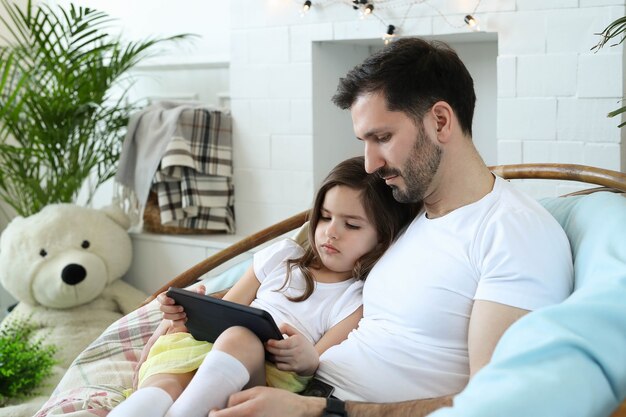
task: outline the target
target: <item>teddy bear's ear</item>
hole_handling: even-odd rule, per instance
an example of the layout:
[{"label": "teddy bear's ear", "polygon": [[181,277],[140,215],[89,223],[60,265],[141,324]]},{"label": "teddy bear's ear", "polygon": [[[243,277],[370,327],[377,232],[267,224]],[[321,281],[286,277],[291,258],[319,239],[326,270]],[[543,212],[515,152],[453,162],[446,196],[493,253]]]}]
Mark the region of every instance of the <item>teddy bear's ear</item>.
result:
[{"label": "teddy bear's ear", "polygon": [[[11,228],[15,228],[19,224],[24,221],[24,217],[20,216],[17,216],[12,219],[4,230],[5,231],[0,231],[0,250],[2,246],[1,242],[3,241],[2,237],[4,236],[8,236],[8,234],[3,232],[6,231],[11,225]],[[5,238],[8,239],[8,237]]]},{"label": "teddy bear's ear", "polygon": [[131,223],[130,219],[118,205],[113,204],[100,208],[101,212],[102,211],[110,218],[118,224],[125,230],[126,230],[130,227]]}]

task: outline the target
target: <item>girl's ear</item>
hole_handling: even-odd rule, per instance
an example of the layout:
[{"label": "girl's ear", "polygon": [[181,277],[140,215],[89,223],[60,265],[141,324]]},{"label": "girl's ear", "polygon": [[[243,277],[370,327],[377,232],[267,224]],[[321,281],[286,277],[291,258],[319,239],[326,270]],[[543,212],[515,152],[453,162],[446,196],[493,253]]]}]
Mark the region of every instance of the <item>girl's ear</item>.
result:
[{"label": "girl's ear", "polygon": [[444,143],[448,141],[450,137],[452,129],[452,123],[454,116],[454,112],[448,103],[444,101],[440,101],[435,103],[431,109],[431,113],[435,122],[437,141],[441,143]]}]

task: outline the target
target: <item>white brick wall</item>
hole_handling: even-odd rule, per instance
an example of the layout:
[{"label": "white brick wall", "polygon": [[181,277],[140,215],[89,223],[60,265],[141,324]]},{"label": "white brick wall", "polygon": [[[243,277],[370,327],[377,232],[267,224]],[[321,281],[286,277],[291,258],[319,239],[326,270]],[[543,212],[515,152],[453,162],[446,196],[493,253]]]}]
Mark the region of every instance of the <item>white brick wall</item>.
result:
[{"label": "white brick wall", "polygon": [[498,143],[498,164],[516,164],[522,162],[522,141],[518,140],[499,140]]},{"label": "white brick wall", "polygon": [[525,0],[523,1],[518,1],[518,10],[522,11],[531,10],[548,10],[556,8],[578,7],[578,0],[555,0],[551,1],[541,0]]},{"label": "white brick wall", "polygon": [[515,97],[517,92],[517,81],[516,72],[517,58],[514,56],[498,56],[497,61],[497,81],[498,97]]},{"label": "white brick wall", "polygon": [[541,11],[527,12],[503,13],[494,15],[489,18],[489,30],[494,31],[498,33],[498,41],[499,53],[502,55],[514,55],[541,54],[546,51],[546,35],[545,12]]},{"label": "white brick wall", "polygon": [[[498,163],[546,162],[579,163],[620,170],[626,164],[622,155],[626,154],[616,119],[607,119],[606,114],[618,106],[623,93],[623,46],[604,49],[596,53],[589,50],[600,40],[597,35],[609,22],[626,13],[624,0],[482,0],[476,13],[482,30],[497,33],[497,108],[493,119],[497,126]],[[350,7],[340,4],[314,8],[305,16],[300,18],[298,2],[272,0],[264,1],[232,0],[231,73],[230,81],[233,106],[235,154],[236,208],[239,233],[248,234],[309,206],[314,192],[312,177],[315,162],[313,158],[312,54],[311,44],[316,41],[379,39],[386,29],[377,19],[357,19]],[[430,36],[468,33],[467,29],[455,26],[475,3],[461,0],[449,0],[437,4],[446,19],[428,5],[414,5],[401,27],[398,23],[405,11],[390,11],[388,17],[402,35]],[[556,194],[580,189],[581,185],[546,181],[538,183],[524,181],[519,185],[536,196]]]},{"label": "white brick wall", "polygon": [[312,161],[310,157],[312,150],[312,137],[309,135],[295,136],[297,135],[274,135],[271,139],[271,166],[276,169],[282,170],[311,172],[313,168]]},{"label": "white brick wall", "polygon": [[581,55],[579,59],[578,97],[589,98],[620,97],[622,89],[622,62],[623,54],[619,53],[614,53],[610,54],[589,54]]},{"label": "white brick wall", "polygon": [[613,99],[594,99],[570,97],[558,99],[557,126],[557,140],[570,140],[586,142],[605,142],[620,143],[620,130],[616,128],[619,122],[616,118],[608,118],[607,114],[616,108],[620,105],[617,98]]},{"label": "white brick wall", "polygon": [[594,143],[586,143],[584,149],[584,164],[587,165],[598,166],[609,169],[620,170],[620,144]]},{"label": "white brick wall", "polygon": [[503,98],[498,101],[498,123],[497,130],[499,139],[506,140],[516,139],[519,140],[552,140],[556,139],[556,120],[557,100],[553,98]]},{"label": "white brick wall", "polygon": [[[518,70],[517,83],[517,97],[540,97],[563,96],[571,96],[576,93],[577,81],[577,54],[543,54],[541,55],[526,55],[518,57],[517,66]],[[536,76],[541,73],[541,77]]]}]

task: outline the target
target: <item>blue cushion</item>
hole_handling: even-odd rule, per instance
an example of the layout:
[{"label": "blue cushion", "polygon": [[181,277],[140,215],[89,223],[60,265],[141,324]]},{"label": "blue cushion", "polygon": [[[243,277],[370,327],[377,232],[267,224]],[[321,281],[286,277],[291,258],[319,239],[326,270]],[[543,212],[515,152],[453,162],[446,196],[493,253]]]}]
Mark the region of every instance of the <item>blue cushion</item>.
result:
[{"label": "blue cushion", "polygon": [[238,263],[219,274],[214,276],[203,279],[202,282],[206,287],[206,293],[209,294],[223,290],[231,287],[243,274],[252,263],[252,257],[251,257]]},{"label": "blue cushion", "polygon": [[626,398],[626,198],[616,194],[602,192],[586,196],[546,199],[541,202],[562,225],[569,238],[574,256],[575,292],[561,304],[538,310],[525,316],[508,329],[497,346],[490,364],[476,374],[464,391],[455,398],[454,407],[438,410],[430,417],[553,417],[557,416],[580,417],[606,417]]}]

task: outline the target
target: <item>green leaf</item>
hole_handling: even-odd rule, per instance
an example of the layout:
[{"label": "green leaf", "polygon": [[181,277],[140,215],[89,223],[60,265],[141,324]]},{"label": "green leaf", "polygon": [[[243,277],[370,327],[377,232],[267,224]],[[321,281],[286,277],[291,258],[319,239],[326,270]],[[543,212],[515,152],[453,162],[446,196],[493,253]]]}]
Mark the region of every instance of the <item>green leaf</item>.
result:
[{"label": "green leaf", "polygon": [[[626,38],[626,16],[622,16],[609,24],[601,33],[597,34],[602,37],[600,41],[594,47],[590,48],[596,52],[608,44],[610,41],[616,41],[609,46],[616,46],[622,44]],[[626,106],[608,113],[608,117],[614,117],[623,113],[626,111]],[[618,129],[626,125],[626,121],[619,124]]]},{"label": "green leaf", "polygon": [[36,390],[52,372],[52,368],[58,361],[54,358],[59,347],[44,344],[41,337],[37,338],[33,335],[36,329],[29,318],[9,317],[2,322],[2,328],[0,332],[0,406],[5,405],[9,400],[23,398],[36,394]]}]

